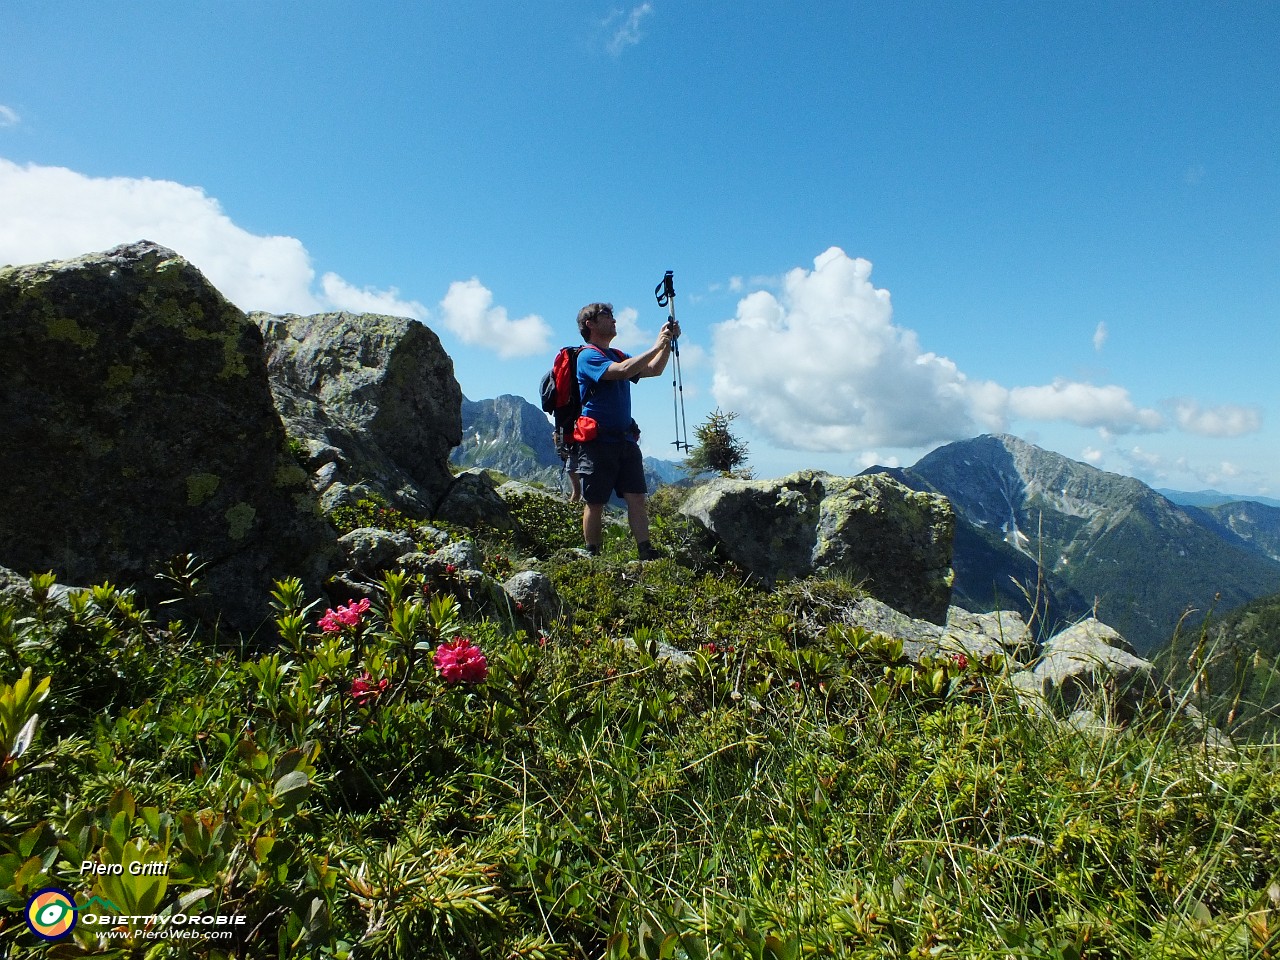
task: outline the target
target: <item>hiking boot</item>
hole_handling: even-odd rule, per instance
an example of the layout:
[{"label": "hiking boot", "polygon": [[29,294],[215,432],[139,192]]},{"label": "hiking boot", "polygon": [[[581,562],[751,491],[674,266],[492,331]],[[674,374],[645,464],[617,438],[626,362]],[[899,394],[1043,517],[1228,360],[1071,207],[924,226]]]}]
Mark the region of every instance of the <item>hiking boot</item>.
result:
[{"label": "hiking boot", "polygon": [[660,554],[652,546],[648,541],[637,544],[638,560],[643,561],[648,561],[660,559]]}]

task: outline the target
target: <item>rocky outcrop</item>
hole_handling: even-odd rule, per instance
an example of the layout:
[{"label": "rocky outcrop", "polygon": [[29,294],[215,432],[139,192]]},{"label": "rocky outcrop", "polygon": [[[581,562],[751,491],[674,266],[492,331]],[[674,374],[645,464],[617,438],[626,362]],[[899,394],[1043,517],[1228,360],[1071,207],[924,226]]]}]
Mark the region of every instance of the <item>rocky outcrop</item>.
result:
[{"label": "rocky outcrop", "polygon": [[497,530],[512,530],[515,525],[510,509],[490,476],[482,470],[468,470],[458,475],[439,502],[437,509],[437,518],[458,525],[476,528],[486,527]]},{"label": "rocky outcrop", "polygon": [[203,583],[224,619],[235,627],[254,627],[264,615],[272,579],[297,574],[318,584],[332,549],[333,533],[319,518],[305,475],[292,458],[269,391],[260,330],[174,251],[145,241],[68,261],[0,269],[0,420],[6,427],[0,450],[0,562],[22,573],[53,569],[64,582],[133,584],[146,597],[154,592],[155,576],[169,558],[191,552],[204,562]]},{"label": "rocky outcrop", "polygon": [[1229,738],[1210,725],[1194,706],[1185,703],[1158,677],[1154,664],[1136,655],[1130,643],[1111,627],[1094,618],[1085,619],[1036,644],[1019,612],[974,613],[952,606],[943,624],[912,618],[872,598],[862,598],[841,611],[832,621],[901,640],[903,660],[918,663],[961,655],[971,660],[1003,658],[1003,669],[1023,709],[1102,736],[1144,717],[1180,718],[1213,745],[1229,745]]},{"label": "rocky outcrop", "polygon": [[393,567],[398,558],[415,550],[414,539],[406,533],[366,527],[353,530],[339,538],[338,543],[345,569],[353,575],[372,579],[382,572]]},{"label": "rocky outcrop", "polygon": [[946,619],[952,579],[950,563],[954,518],[948,501],[941,496],[916,492],[883,475],[848,478],[808,470],[777,480],[753,481],[718,479],[698,487],[685,502],[681,512],[702,524],[728,558],[767,584],[833,570],[861,580],[872,595],[910,616],[940,623]]},{"label": "rocky outcrop", "polygon": [[954,606],[949,607],[942,624],[910,617],[873,598],[867,597],[855,602],[841,612],[838,622],[902,640],[904,656],[912,660],[948,654],[961,654],[974,659],[997,655],[1004,657],[1016,671],[1034,655],[1035,646],[1026,623],[1017,611],[1000,611],[989,613],[973,613]]},{"label": "rocky outcrop", "polygon": [[[1214,519],[1226,535],[1237,537],[1272,560],[1280,561],[1280,507],[1253,501],[1234,501],[1200,508],[1202,513]],[[1195,513],[1195,508],[1185,508],[1191,513]]]},{"label": "rocky outcrop", "polygon": [[452,363],[434,332],[416,320],[367,314],[332,313],[309,316],[252,314],[264,337],[271,390],[291,438],[301,454],[312,483],[326,510],[356,501],[372,492],[420,516],[431,516],[453,480],[448,467],[450,451],[461,441],[461,390],[455,378]]},{"label": "rocky outcrop", "polygon": [[531,570],[517,573],[504,582],[503,588],[510,597],[516,621],[529,631],[547,628],[564,615],[563,604],[550,577],[539,571]]}]

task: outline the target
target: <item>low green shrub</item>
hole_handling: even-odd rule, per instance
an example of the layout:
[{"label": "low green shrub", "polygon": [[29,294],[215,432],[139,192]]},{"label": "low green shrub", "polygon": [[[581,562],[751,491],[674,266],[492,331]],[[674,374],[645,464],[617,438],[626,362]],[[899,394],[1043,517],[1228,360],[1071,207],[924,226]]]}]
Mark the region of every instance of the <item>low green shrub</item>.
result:
[{"label": "low green shrub", "polygon": [[329,514],[329,518],[340,534],[345,534],[357,529],[369,527],[408,534],[418,540],[421,520],[415,519],[377,495],[371,495],[357,501],[354,505],[337,507]]}]

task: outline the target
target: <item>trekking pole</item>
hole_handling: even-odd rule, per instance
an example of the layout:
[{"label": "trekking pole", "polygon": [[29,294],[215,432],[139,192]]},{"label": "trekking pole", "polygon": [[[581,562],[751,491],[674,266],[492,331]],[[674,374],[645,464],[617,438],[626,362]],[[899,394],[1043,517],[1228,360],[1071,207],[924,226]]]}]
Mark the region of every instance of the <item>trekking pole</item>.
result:
[{"label": "trekking pole", "polygon": [[[679,450],[689,451],[690,447],[687,438],[687,423],[685,419],[682,378],[678,338],[673,336],[671,341],[673,357],[673,412],[675,419],[676,440],[672,443]],[[659,307],[669,307],[669,317],[668,322],[674,329],[675,319],[673,271],[668,270],[655,289],[655,295]]]}]

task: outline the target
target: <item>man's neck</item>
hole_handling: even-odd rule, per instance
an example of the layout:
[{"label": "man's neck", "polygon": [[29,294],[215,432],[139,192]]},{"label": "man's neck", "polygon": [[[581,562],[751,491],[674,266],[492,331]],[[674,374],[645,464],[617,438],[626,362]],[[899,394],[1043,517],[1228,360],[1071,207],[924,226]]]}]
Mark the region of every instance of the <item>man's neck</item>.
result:
[{"label": "man's neck", "polygon": [[613,338],[611,337],[606,339],[593,337],[588,343],[602,350],[607,350]]}]

